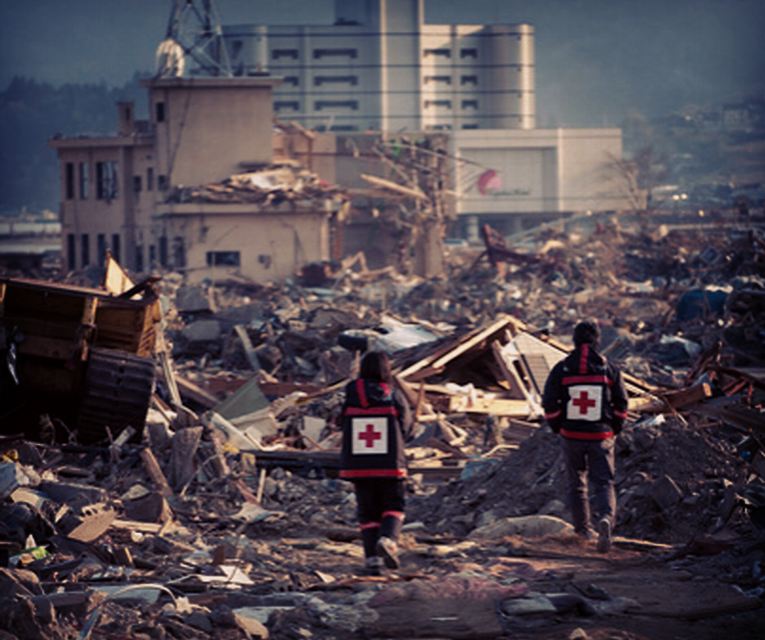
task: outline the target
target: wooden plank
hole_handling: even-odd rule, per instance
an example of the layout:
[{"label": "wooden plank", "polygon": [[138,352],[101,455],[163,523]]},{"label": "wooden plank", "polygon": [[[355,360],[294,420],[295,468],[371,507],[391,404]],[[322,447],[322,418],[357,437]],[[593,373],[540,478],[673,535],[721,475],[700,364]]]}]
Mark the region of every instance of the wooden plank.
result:
[{"label": "wooden plank", "polygon": [[176,375],[174,377],[181,397],[187,400],[191,400],[201,405],[207,409],[214,409],[220,402],[216,397],[210,394],[197,385],[186,379],[180,376]]},{"label": "wooden plank", "polygon": [[149,448],[144,448],[140,453],[144,468],[157,489],[162,496],[168,497],[174,494],[153,453]]},{"label": "wooden plank", "polygon": [[247,359],[252,369],[256,372],[260,370],[261,368],[258,358],[256,354],[249,336],[246,329],[243,325],[238,324],[234,326],[234,330],[242,344]]},{"label": "wooden plank", "polygon": [[377,187],[385,189],[419,200],[428,200],[427,195],[418,189],[414,189],[376,176],[362,173],[360,177],[367,182]]},{"label": "wooden plank", "polygon": [[504,377],[510,385],[511,389],[511,394],[516,394],[521,397],[517,399],[523,399],[530,403],[531,400],[529,392],[518,373],[513,362],[508,362],[500,344],[498,340],[492,341],[492,350],[496,361],[500,368]]},{"label": "wooden plank", "polygon": [[486,414],[503,416],[518,417],[522,418],[529,416],[531,409],[529,404],[526,400],[522,400],[499,398],[489,398],[481,396],[476,397],[474,400],[470,400],[463,396],[455,395],[450,397],[449,408],[450,412],[460,412]]},{"label": "wooden plank", "polygon": [[105,267],[104,276],[102,284],[103,288],[110,293],[117,296],[133,288],[135,285],[126,272],[121,266],[113,257],[107,249],[105,260]]},{"label": "wooden plank", "polygon": [[662,398],[666,401],[669,406],[675,409],[679,409],[691,405],[696,404],[712,396],[711,386],[705,382],[683,389],[661,394]]},{"label": "wooden plank", "polygon": [[168,477],[169,483],[176,491],[180,491],[193,479],[195,472],[195,458],[203,429],[202,427],[191,427],[178,430],[173,437],[171,445],[172,449]]}]

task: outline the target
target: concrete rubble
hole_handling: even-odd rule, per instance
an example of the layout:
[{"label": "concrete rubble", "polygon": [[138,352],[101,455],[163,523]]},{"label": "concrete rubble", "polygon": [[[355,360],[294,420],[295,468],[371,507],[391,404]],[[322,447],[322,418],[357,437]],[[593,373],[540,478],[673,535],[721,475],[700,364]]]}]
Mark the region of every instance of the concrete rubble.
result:
[{"label": "concrete rubble", "polygon": [[[765,237],[758,227],[721,226],[716,234],[684,224],[632,224],[614,217],[582,217],[520,233],[486,259],[476,247],[452,248],[445,280],[425,280],[386,269],[370,272],[359,259],[309,269],[280,285],[233,282],[189,286],[177,272],[136,284],[127,277],[115,284],[115,265],[100,282],[55,285],[62,296],[58,317],[35,323],[20,292],[50,291],[51,284],[2,278],[3,394],[32,385],[37,404],[5,412],[0,423],[0,631],[26,638],[307,638],[682,637],[690,627],[698,638],[714,638],[723,630],[740,638],[761,637],[765,568]],[[614,548],[607,560],[575,539],[569,524],[557,437],[541,425],[540,390],[551,367],[565,355],[572,326],[582,316],[598,316],[603,326],[603,352],[627,372],[630,419],[617,444],[619,512]],[[356,575],[361,562],[353,487],[337,479],[341,391],[366,347],[386,350],[394,360],[397,385],[410,400],[418,425],[408,449],[410,475],[402,570],[377,578]],[[138,329],[122,332],[122,345],[136,332],[152,366],[152,389],[141,409],[145,418],[93,426],[93,386],[74,386],[68,401],[89,412],[50,400],[30,378],[72,359],[43,340],[76,294],[78,319],[92,303],[96,326],[108,327],[112,308],[152,309]],[[205,192],[176,194],[178,198],[226,198],[229,190],[251,189],[274,198],[266,171]],[[86,373],[102,333],[77,331],[68,336]],[[284,184],[283,166],[273,179]]]}]

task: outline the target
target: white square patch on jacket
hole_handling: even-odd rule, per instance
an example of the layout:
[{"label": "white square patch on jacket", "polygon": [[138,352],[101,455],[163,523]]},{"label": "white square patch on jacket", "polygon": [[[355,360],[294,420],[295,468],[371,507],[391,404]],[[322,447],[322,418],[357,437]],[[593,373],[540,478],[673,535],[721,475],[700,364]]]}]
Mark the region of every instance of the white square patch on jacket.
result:
[{"label": "white square patch on jacket", "polygon": [[388,418],[382,417],[353,417],[351,424],[352,445],[351,450],[353,455],[376,454],[388,454]]},{"label": "white square patch on jacket", "polygon": [[602,419],[602,405],[603,387],[596,385],[573,385],[568,387],[569,399],[566,409],[566,419],[573,420],[598,421]]}]

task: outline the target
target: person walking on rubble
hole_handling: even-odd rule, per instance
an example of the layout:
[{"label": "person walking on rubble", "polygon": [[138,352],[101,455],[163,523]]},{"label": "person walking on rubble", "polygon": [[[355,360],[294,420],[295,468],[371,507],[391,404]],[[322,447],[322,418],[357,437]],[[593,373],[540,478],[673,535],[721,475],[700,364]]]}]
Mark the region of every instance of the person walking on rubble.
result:
[{"label": "person walking on rubble", "polygon": [[593,538],[588,490],[588,478],[593,486],[593,505],[599,519],[597,525],[598,551],[606,552],[610,549],[612,532],[616,521],[615,463],[614,439],[622,429],[626,416],[628,399],[620,371],[596,351],[600,335],[597,321],[588,320],[577,323],[573,335],[575,350],[553,367],[544,387],[543,404],[546,420],[553,431],[561,437],[567,473],[569,498],[575,532],[587,539]]},{"label": "person walking on rubble", "polygon": [[341,478],[351,480],[354,484],[357,501],[358,515],[364,551],[366,572],[379,576],[383,564],[392,569],[399,568],[397,540],[404,521],[406,465],[404,447],[404,440],[411,430],[411,412],[406,400],[393,390],[390,361],[384,353],[370,352],[363,357],[360,367],[360,377],[347,385],[341,417],[342,421]]}]

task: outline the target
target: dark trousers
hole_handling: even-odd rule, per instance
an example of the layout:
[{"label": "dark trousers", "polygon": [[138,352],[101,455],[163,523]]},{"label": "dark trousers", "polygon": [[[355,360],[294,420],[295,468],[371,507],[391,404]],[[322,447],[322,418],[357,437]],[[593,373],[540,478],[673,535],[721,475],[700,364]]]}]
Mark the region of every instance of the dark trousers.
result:
[{"label": "dark trousers", "polygon": [[563,437],[562,444],[567,469],[569,496],[569,505],[572,513],[574,528],[577,533],[585,533],[592,528],[588,484],[588,478],[593,490],[593,506],[598,519],[608,519],[613,530],[616,520],[616,507],[614,437],[600,441],[578,440]]},{"label": "dark trousers", "polygon": [[367,478],[354,480],[357,502],[358,516],[364,548],[365,558],[376,556],[376,545],[379,537],[384,536],[396,540],[400,533],[404,518],[405,500],[405,481],[400,479],[380,478]]}]

